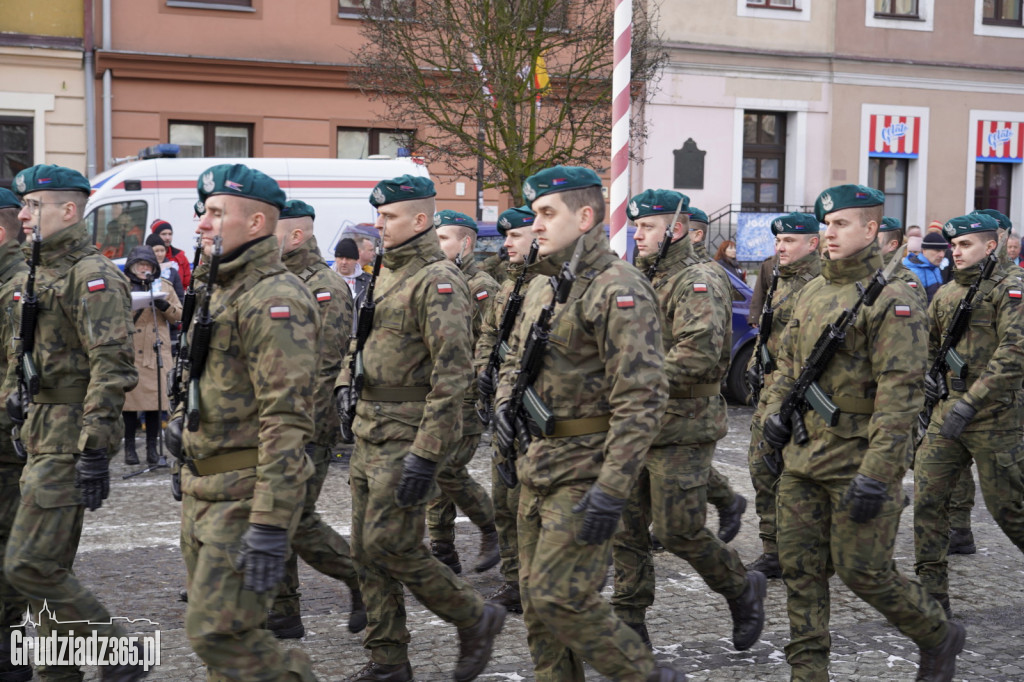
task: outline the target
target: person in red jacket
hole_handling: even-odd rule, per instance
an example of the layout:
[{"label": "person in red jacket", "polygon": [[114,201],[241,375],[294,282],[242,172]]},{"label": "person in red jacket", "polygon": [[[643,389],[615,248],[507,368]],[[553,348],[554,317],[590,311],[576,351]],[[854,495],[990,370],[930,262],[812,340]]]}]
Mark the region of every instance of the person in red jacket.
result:
[{"label": "person in red jacket", "polygon": [[151,225],[151,230],[153,234],[159,235],[168,249],[167,260],[172,260],[178,263],[178,270],[183,286],[188,288],[191,277],[191,265],[187,255],[183,251],[172,246],[173,226],[168,222],[161,219],[156,219]]}]

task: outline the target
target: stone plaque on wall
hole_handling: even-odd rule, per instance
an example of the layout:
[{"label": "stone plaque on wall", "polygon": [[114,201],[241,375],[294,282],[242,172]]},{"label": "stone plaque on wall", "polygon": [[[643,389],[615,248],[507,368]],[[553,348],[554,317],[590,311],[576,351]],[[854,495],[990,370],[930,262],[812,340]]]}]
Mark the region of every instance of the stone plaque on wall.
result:
[{"label": "stone plaque on wall", "polygon": [[696,142],[692,138],[688,138],[684,143],[681,149],[673,150],[674,158],[674,176],[673,187],[679,189],[704,189],[704,163],[706,152],[699,149]]}]

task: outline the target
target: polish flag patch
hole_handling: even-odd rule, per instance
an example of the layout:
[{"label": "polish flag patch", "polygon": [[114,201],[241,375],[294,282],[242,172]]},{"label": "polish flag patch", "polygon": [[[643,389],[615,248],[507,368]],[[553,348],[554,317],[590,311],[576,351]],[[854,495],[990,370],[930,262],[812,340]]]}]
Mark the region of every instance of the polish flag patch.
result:
[{"label": "polish flag patch", "polygon": [[1012,299],[1018,299],[1018,300],[1022,298],[1022,290],[1016,289],[1008,290],[1008,296]]},{"label": "polish flag patch", "polygon": [[633,295],[621,295],[616,297],[616,303],[617,307],[621,309],[630,308],[635,308],[635,303]]},{"label": "polish flag patch", "polygon": [[316,300],[321,303],[328,302],[332,299],[331,292],[324,290],[326,291],[321,291],[316,293]]},{"label": "polish flag patch", "polygon": [[707,292],[707,283],[693,283],[693,292]]},{"label": "polish flag patch", "polygon": [[900,317],[909,317],[911,314],[911,307],[907,305],[895,305],[894,310],[895,316]]},{"label": "polish flag patch", "polygon": [[451,283],[438,283],[436,286],[438,294],[450,294],[454,291]]},{"label": "polish flag patch", "polygon": [[912,288],[917,288],[918,286],[917,282],[908,282],[908,285]]},{"label": "polish flag patch", "polygon": [[94,292],[101,291],[106,289],[106,284],[104,279],[100,278],[87,282],[87,287],[89,292]]},{"label": "polish flag patch", "polygon": [[290,306],[271,306],[269,309],[270,317],[273,319],[290,319]]},{"label": "polish flag patch", "polygon": [[488,292],[485,290],[478,292],[475,297],[476,297],[476,300],[481,301],[487,299],[489,296]]},{"label": "polish flag patch", "polygon": [[21,292],[16,290],[13,294],[13,301],[17,302],[21,300]]}]

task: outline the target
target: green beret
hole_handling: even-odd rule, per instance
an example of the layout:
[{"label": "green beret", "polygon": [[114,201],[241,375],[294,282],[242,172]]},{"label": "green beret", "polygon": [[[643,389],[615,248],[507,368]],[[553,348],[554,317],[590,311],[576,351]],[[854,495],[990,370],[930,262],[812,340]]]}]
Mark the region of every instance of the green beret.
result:
[{"label": "green beret", "polygon": [[956,237],[983,232],[993,232],[999,230],[999,224],[997,220],[989,215],[978,212],[950,219],[943,227],[943,235],[950,241]]},{"label": "green beret", "polygon": [[684,209],[690,220],[690,221],[694,222],[702,223],[707,226],[709,221],[707,214],[705,212],[698,208],[692,206]]},{"label": "green beret", "polygon": [[524,227],[532,227],[536,214],[526,205],[523,206],[510,208],[500,214],[496,227],[499,233],[503,236],[511,229],[516,229]]},{"label": "green beret", "polygon": [[13,207],[17,208],[21,208],[21,203],[15,194],[6,188],[0,188],[0,209]]},{"label": "green beret", "polygon": [[689,205],[689,197],[678,192],[669,190],[657,190],[649,189],[633,197],[627,206],[627,216],[632,222],[640,218],[653,215],[674,214],[681,202],[682,207],[681,211],[685,212]]},{"label": "green beret", "polygon": [[835,211],[850,208],[870,207],[884,204],[885,194],[879,190],[861,185],[847,184],[832,187],[821,193],[815,202],[815,215],[822,224],[826,215]]},{"label": "green beret", "polygon": [[879,227],[879,232],[884,232],[897,231],[903,228],[900,220],[894,217],[884,216],[881,224]]},{"label": "green beret", "polygon": [[305,217],[315,219],[316,215],[313,207],[307,203],[300,200],[288,200],[280,214],[280,219],[287,219]]},{"label": "green beret", "polygon": [[818,236],[820,229],[819,221],[811,214],[798,212],[794,212],[775,219],[771,225],[771,231],[773,235],[786,234],[797,234]]},{"label": "green beret", "polygon": [[88,180],[79,172],[69,168],[53,165],[39,164],[20,171],[16,176],[12,186],[19,196],[38,191],[79,191],[87,194],[91,193],[91,186]]},{"label": "green beret", "polygon": [[241,164],[219,164],[208,169],[198,178],[197,187],[200,199],[205,202],[209,196],[220,195],[238,196],[255,200],[283,209],[286,203],[286,196],[275,180],[260,171]]},{"label": "green beret", "polygon": [[555,166],[538,172],[526,179],[523,186],[523,193],[525,201],[530,204],[539,197],[549,194],[595,186],[600,188],[602,184],[600,177],[593,170],[584,167],[568,166]]},{"label": "green beret", "polygon": [[430,179],[406,174],[392,179],[380,181],[372,191],[369,201],[374,207],[405,201],[429,198],[435,196],[436,192],[434,184]]},{"label": "green beret", "polygon": [[1006,215],[994,209],[981,209],[973,212],[973,213],[986,215],[994,219],[998,223],[999,229],[1005,229],[1008,233],[1012,233],[1012,222]]},{"label": "green beret", "polygon": [[456,225],[466,227],[478,233],[478,228],[474,219],[463,213],[451,210],[443,210],[436,213],[434,217],[434,223],[435,227],[440,227],[446,225]]}]

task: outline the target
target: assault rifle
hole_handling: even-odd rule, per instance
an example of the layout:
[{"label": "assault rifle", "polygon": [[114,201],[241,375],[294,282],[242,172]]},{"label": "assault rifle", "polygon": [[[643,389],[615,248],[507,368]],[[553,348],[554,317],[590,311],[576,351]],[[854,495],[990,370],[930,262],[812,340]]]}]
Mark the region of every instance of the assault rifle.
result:
[{"label": "assault rifle", "polygon": [[[496,379],[500,364],[507,353],[507,342],[517,321],[524,297],[521,291],[526,280],[527,270],[536,260],[539,248],[538,242],[533,240],[528,254],[524,260],[523,267],[517,278],[513,289],[504,307],[499,328],[499,332],[484,371]],[[489,423],[493,406],[492,401],[493,395],[480,393],[477,414],[481,421],[485,425]]]},{"label": "assault rifle", "polygon": [[773,300],[780,276],[779,269],[779,258],[777,253],[774,260],[771,282],[766,294],[759,322],[757,341],[754,352],[754,359],[753,372],[748,375],[748,385],[751,395],[751,404],[756,407],[759,401],[760,393],[765,383],[765,375],[774,371],[775,365],[774,361],[767,349],[766,343],[771,334],[774,315]]},{"label": "assault rifle", "polygon": [[[190,351],[189,353],[188,334],[194,316],[196,296],[196,279],[193,275],[185,292],[182,304],[181,331],[180,329],[178,351],[174,366],[171,371],[168,383],[168,396],[173,410],[183,398],[182,384],[184,374],[188,369]],[[201,238],[197,237],[195,255],[191,265],[193,274],[199,265],[202,254],[202,247]]]},{"label": "assault rifle", "polygon": [[[549,282],[553,292],[550,302],[542,308],[539,318],[531,325],[517,371],[511,394],[506,408],[514,423],[519,423],[525,410],[529,418],[525,419],[529,433],[519,432],[518,437],[520,450],[525,451],[529,444],[530,434],[551,435],[554,431],[554,416],[532,388],[541,369],[549,338],[552,318],[556,304],[565,304],[576,278],[576,271],[582,252],[583,240],[582,236],[578,241],[571,259],[563,264],[559,275],[550,277]],[[515,447],[511,446],[498,452],[504,459],[496,464],[496,471],[507,488],[514,488],[518,482],[515,466],[516,454]]]},{"label": "assault rifle", "polygon": [[[40,261],[41,231],[37,215],[33,231],[29,269],[24,290],[21,296],[21,311],[19,331],[16,341],[20,341],[16,369],[18,381],[18,401],[21,411],[20,423],[23,423],[27,415],[27,408],[32,396],[40,391],[40,378],[32,357],[36,333],[39,304],[35,289],[36,273]],[[12,438],[16,454],[21,459],[27,459],[27,453],[20,438],[20,425],[15,425],[12,430]]]},{"label": "assault rifle", "polygon": [[[841,412],[817,382],[844,341],[848,330],[853,325],[862,306],[872,307],[901,261],[897,253],[884,271],[880,269],[872,276],[867,287],[857,283],[860,295],[853,307],[842,312],[836,321],[827,325],[820,335],[794,384],[783,400],[779,414],[781,422],[791,424],[793,442],[799,445],[807,443],[809,438],[802,414],[812,407],[830,427],[836,426]],[[783,461],[781,451],[774,450],[763,457],[766,466],[773,475],[781,474]]]},{"label": "assault rifle", "polygon": [[349,371],[350,379],[349,394],[345,408],[346,414],[341,415],[342,442],[351,443],[354,439],[351,429],[355,416],[357,403],[364,384],[364,370],[362,353],[373,326],[376,303],[374,299],[375,288],[380,272],[384,255],[384,230],[382,230],[380,242],[376,246],[371,278],[364,292],[364,297],[359,308],[356,331],[356,344],[350,362]]},{"label": "assault rifle", "polygon": [[214,238],[205,297],[194,324],[189,352],[189,384],[185,402],[186,424],[189,431],[196,432],[199,427],[200,412],[199,382],[204,370],[212,336],[213,322],[210,312],[210,305],[213,295],[222,253],[222,240],[219,235]]},{"label": "assault rifle", "polygon": [[933,399],[926,396],[924,408],[918,415],[915,448],[923,441],[935,406],[938,402],[947,398],[949,394],[949,388],[945,376],[948,371],[957,379],[965,379],[968,371],[967,363],[955,349],[967,330],[974,307],[973,303],[981,284],[990,277],[999,259],[998,255],[1006,239],[1005,235],[1000,238],[999,244],[986,258],[980,270],[980,274],[972,283],[958,305],[948,326],[943,335],[938,353],[927,374],[927,379],[938,387],[938,395]]},{"label": "assault rifle", "polygon": [[682,199],[680,199],[672,219],[667,226],[662,241],[659,245],[659,250],[657,256],[647,269],[645,275],[649,281],[653,280],[661,261],[665,258],[672,243],[672,238],[674,231],[674,227],[681,211],[683,203]]}]

